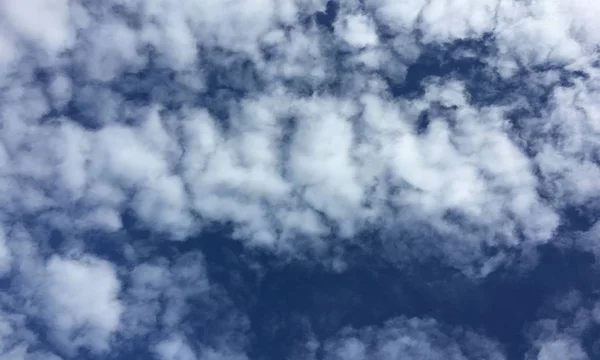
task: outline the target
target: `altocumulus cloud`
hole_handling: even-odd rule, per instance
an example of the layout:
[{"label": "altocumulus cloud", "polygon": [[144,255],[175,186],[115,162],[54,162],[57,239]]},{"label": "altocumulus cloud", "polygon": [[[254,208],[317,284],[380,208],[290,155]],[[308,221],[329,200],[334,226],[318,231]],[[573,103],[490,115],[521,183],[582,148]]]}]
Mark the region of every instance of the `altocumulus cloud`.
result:
[{"label": "altocumulus cloud", "polygon": [[[326,1],[322,0],[152,0],[124,1],[8,0],[0,3],[0,282],[0,359],[284,359],[590,359],[600,356],[600,286],[594,260],[600,252],[600,38],[600,4],[591,0],[405,0]],[[493,314],[497,294],[514,297],[506,288],[537,295],[515,300],[511,337],[473,314]],[[369,301],[369,283],[392,300],[385,304]],[[406,304],[429,304],[417,311]],[[524,289],[543,282],[541,291]]]}]

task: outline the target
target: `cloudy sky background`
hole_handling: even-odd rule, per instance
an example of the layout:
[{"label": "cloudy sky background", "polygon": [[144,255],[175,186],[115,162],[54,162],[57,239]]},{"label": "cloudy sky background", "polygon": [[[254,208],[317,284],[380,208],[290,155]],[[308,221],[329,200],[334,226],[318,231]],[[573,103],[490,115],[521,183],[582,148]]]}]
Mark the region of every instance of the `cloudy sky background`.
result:
[{"label": "cloudy sky background", "polygon": [[593,0],[345,0],[147,0],[129,1],[5,0],[0,5],[0,359],[315,360],[469,359],[584,360],[600,359],[600,109],[600,3]]}]

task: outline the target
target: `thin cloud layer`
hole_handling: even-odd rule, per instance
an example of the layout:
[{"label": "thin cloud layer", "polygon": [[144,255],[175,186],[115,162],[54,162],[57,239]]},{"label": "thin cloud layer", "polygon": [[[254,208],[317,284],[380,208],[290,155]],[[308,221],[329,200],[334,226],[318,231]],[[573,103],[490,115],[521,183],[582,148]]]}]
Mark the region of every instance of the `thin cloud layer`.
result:
[{"label": "thin cloud layer", "polygon": [[[29,0],[0,3],[0,281],[5,292],[0,298],[0,357],[19,359],[98,357],[140,352],[159,359],[251,359],[252,325],[204,264],[203,255],[194,250],[187,254],[161,254],[168,240],[192,242],[225,226],[247,252],[260,251],[286,261],[326,264],[332,271],[346,271],[352,263],[345,256],[347,247],[379,252],[379,257],[397,266],[434,259],[478,282],[514,263],[535,267],[535,249],[541,246],[577,247],[598,254],[600,151],[599,5],[591,1],[413,0],[409,1],[241,0],[230,1],[164,0],[82,2]],[[402,319],[382,327],[383,338],[368,329],[328,343],[325,358],[385,358],[410,354],[435,357],[449,351],[457,359],[472,359],[483,348],[461,343],[436,320]],[[578,333],[530,342],[539,360],[564,352],[589,357]],[[495,342],[469,331],[459,335],[485,347]]]}]

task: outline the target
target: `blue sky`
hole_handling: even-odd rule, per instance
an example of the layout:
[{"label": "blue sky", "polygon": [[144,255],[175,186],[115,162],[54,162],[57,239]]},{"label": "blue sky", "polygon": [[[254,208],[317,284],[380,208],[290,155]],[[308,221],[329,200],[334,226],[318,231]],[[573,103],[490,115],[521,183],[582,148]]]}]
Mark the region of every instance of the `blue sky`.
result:
[{"label": "blue sky", "polygon": [[591,360],[600,358],[600,140],[600,6],[593,1],[541,0],[351,0],[338,2],[319,0],[166,0],[106,1],[28,0],[0,2],[0,360],[75,359],[239,360],[393,360],[398,359]]}]

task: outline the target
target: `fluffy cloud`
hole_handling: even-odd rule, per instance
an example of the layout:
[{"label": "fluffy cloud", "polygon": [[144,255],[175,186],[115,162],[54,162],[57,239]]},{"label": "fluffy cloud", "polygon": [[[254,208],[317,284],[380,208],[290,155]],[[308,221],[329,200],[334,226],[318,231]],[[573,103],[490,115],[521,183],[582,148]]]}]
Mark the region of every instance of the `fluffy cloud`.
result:
[{"label": "fluffy cloud", "polygon": [[560,339],[544,343],[541,347],[537,356],[538,360],[564,359],[577,360],[584,360],[588,359],[586,354],[581,347],[577,342],[570,339],[564,340],[565,339]]},{"label": "fluffy cloud", "polygon": [[58,341],[66,347],[75,349],[81,346],[89,347],[96,351],[105,351],[109,349],[110,336],[118,329],[122,310],[122,305],[117,298],[120,286],[114,268],[108,263],[91,258],[84,258],[75,260],[53,257],[46,264],[46,279],[43,288],[45,301],[48,306],[46,316],[54,328],[54,332]]},{"label": "fluffy cloud", "polygon": [[[535,158],[529,158],[511,131],[508,116],[515,106],[481,106],[473,103],[469,91],[461,82],[431,79],[419,98],[391,100],[383,88],[342,88],[331,94],[305,96],[299,89],[315,89],[353,76],[331,74],[338,68],[326,29],[309,25],[303,29],[298,19],[326,9],[323,3],[256,3],[245,1],[231,7],[185,1],[176,6],[158,1],[124,4],[67,8],[55,7],[63,16],[54,18],[67,33],[82,28],[82,40],[43,40],[39,21],[22,22],[23,8],[12,6],[5,9],[2,16],[21,25],[13,30],[43,47],[76,53],[74,66],[83,66],[87,71],[71,79],[63,64],[47,71],[43,82],[36,82],[35,62],[6,69],[20,75],[9,80],[13,90],[3,92],[6,129],[6,193],[15,210],[23,213],[44,212],[73,214],[72,199],[84,210],[73,219],[83,228],[120,229],[119,212],[130,207],[143,222],[181,239],[215,223],[234,222],[239,237],[254,243],[295,251],[330,246],[321,240],[331,234],[348,239],[370,226],[391,227],[412,222],[426,223],[436,232],[476,255],[478,246],[512,246],[523,241],[533,245],[551,240],[561,220],[556,210],[567,201],[588,199],[594,192],[592,174],[598,170],[592,159],[581,159],[597,149],[592,107],[596,90],[579,81],[574,89],[554,88],[555,103],[542,118],[531,118],[531,137],[523,140],[536,149]],[[560,13],[562,2],[553,5],[483,2],[474,9],[466,2],[411,2],[395,5],[380,0],[361,5],[350,2],[340,5],[333,32],[354,50],[348,50],[350,59],[367,47],[389,56],[415,60],[394,45],[410,46],[410,31],[420,30],[423,49],[431,43],[443,44],[496,31],[498,57],[484,60],[504,61],[509,55],[520,62],[530,49],[547,45],[544,41],[527,42],[510,40],[514,35],[560,16],[568,23],[581,14],[576,6]],[[224,112],[216,113],[209,107],[186,102],[179,111],[170,110],[156,89],[139,89],[150,94],[145,105],[134,101],[116,85],[121,73],[138,71],[147,66],[159,66],[175,73],[172,91],[185,93],[188,83],[206,84],[207,78],[216,77],[214,88],[196,87],[198,97],[235,84],[223,75],[184,72],[183,68],[217,60],[209,49],[220,47],[230,55],[215,55],[227,63],[245,58],[249,65],[233,78],[252,70],[255,82],[267,81],[265,89],[240,101],[221,99]],[[536,147],[535,133],[550,131],[553,123],[570,142],[586,130],[586,143],[564,148],[565,141]],[[591,33],[585,20],[576,36],[563,29],[569,40],[551,45],[568,49],[574,42],[584,50]],[[538,188],[558,185],[567,198],[560,203],[538,196]],[[569,103],[581,111],[577,119],[561,120]],[[379,40],[378,26],[391,26],[392,35]],[[429,117],[426,129],[415,131],[422,116]],[[385,80],[386,68],[370,76]],[[506,43],[527,44],[527,49],[507,47]],[[150,57],[142,50],[149,47],[158,58]],[[537,21],[527,18],[529,11],[538,15]],[[22,195],[9,195],[17,185]],[[255,12],[257,5],[272,10]],[[354,77],[359,79],[363,72],[356,68]],[[540,168],[543,183],[533,170]],[[182,84],[178,73],[189,78]],[[100,41],[109,38],[119,38],[117,42]],[[540,62],[530,58],[530,67]],[[513,30],[507,25],[523,24]]]},{"label": "fluffy cloud", "polygon": [[598,353],[597,345],[593,344],[594,339],[588,341],[589,337],[600,324],[594,313],[599,305],[590,300],[578,291],[572,290],[549,301],[544,318],[537,321],[531,326],[528,332],[532,347],[527,355],[528,359],[546,360],[559,359],[587,360]]},{"label": "fluffy cloud", "polygon": [[[600,131],[598,55],[600,6],[590,1],[413,0],[409,1],[240,0],[230,1],[165,0],[82,2],[27,0],[0,4],[0,280],[10,283],[3,334],[19,334],[2,351],[24,359],[38,340],[19,333],[30,326],[14,316],[31,316],[49,329],[48,339],[68,358],[85,348],[99,354],[110,351],[122,340],[154,335],[153,355],[166,359],[241,357],[245,317],[232,309],[223,338],[197,342],[185,324],[191,301],[199,301],[208,314],[228,299],[206,275],[201,254],[174,259],[139,255],[140,247],[155,247],[155,238],[185,240],[230,225],[233,236],[248,249],[267,249],[287,259],[326,258],[348,245],[385,250],[380,256],[393,263],[431,257],[480,279],[520,253],[544,244],[566,244],[565,232],[583,249],[598,252],[598,212]],[[337,345],[350,356],[359,356],[366,340],[377,343],[379,358],[403,349],[432,355],[447,350],[457,358],[468,358],[459,345],[447,349],[431,342],[432,330],[426,336],[393,341],[354,339]],[[127,264],[96,254],[96,238],[125,240]],[[563,351],[578,353],[573,336],[553,338],[537,346],[540,360]],[[589,223],[574,230],[569,210],[580,206],[590,213]],[[131,239],[129,214],[149,239]],[[67,239],[57,247],[52,237],[55,233]],[[424,327],[402,320],[400,328]]]},{"label": "fluffy cloud", "polygon": [[500,347],[492,341],[475,333],[458,329],[445,330],[442,326],[431,319],[403,318],[389,320],[382,328],[367,328],[358,330],[348,329],[342,333],[338,339],[332,340],[325,344],[326,358],[333,360],[341,359],[354,360],[371,359],[384,360],[401,358],[406,359],[450,359],[455,360],[478,359],[501,360],[505,358]]},{"label": "fluffy cloud", "polygon": [[[111,339],[119,327],[122,307],[118,298],[120,282],[112,265],[91,255],[77,256],[62,256],[54,255],[45,261],[41,255],[39,246],[33,244],[31,235],[22,229],[14,228],[11,232],[7,243],[13,253],[15,260],[14,273],[10,280],[3,283],[5,294],[0,298],[1,320],[0,350],[3,358],[18,359],[59,358],[51,352],[72,357],[83,347],[95,353],[104,353],[110,349]],[[54,345],[46,350],[45,345],[49,342]]]},{"label": "fluffy cloud", "polygon": [[7,245],[5,237],[4,230],[0,227],[0,277],[5,275],[10,270],[11,266],[12,258],[10,249]]},{"label": "fluffy cloud", "polygon": [[196,360],[197,358],[195,354],[191,348],[187,345],[182,338],[176,335],[159,343],[156,347],[156,352],[159,356],[160,359],[171,360]]},{"label": "fluffy cloud", "polygon": [[148,336],[156,338],[157,342],[152,345],[152,351],[160,360],[189,359],[218,359],[222,358],[241,359],[246,358],[244,354],[246,323],[245,317],[232,307],[227,296],[216,284],[211,284],[207,276],[203,258],[199,253],[190,252],[172,261],[163,258],[154,260],[150,263],[140,263],[130,272],[129,287],[124,295],[124,313],[118,336],[125,341],[134,343],[143,342]]}]

